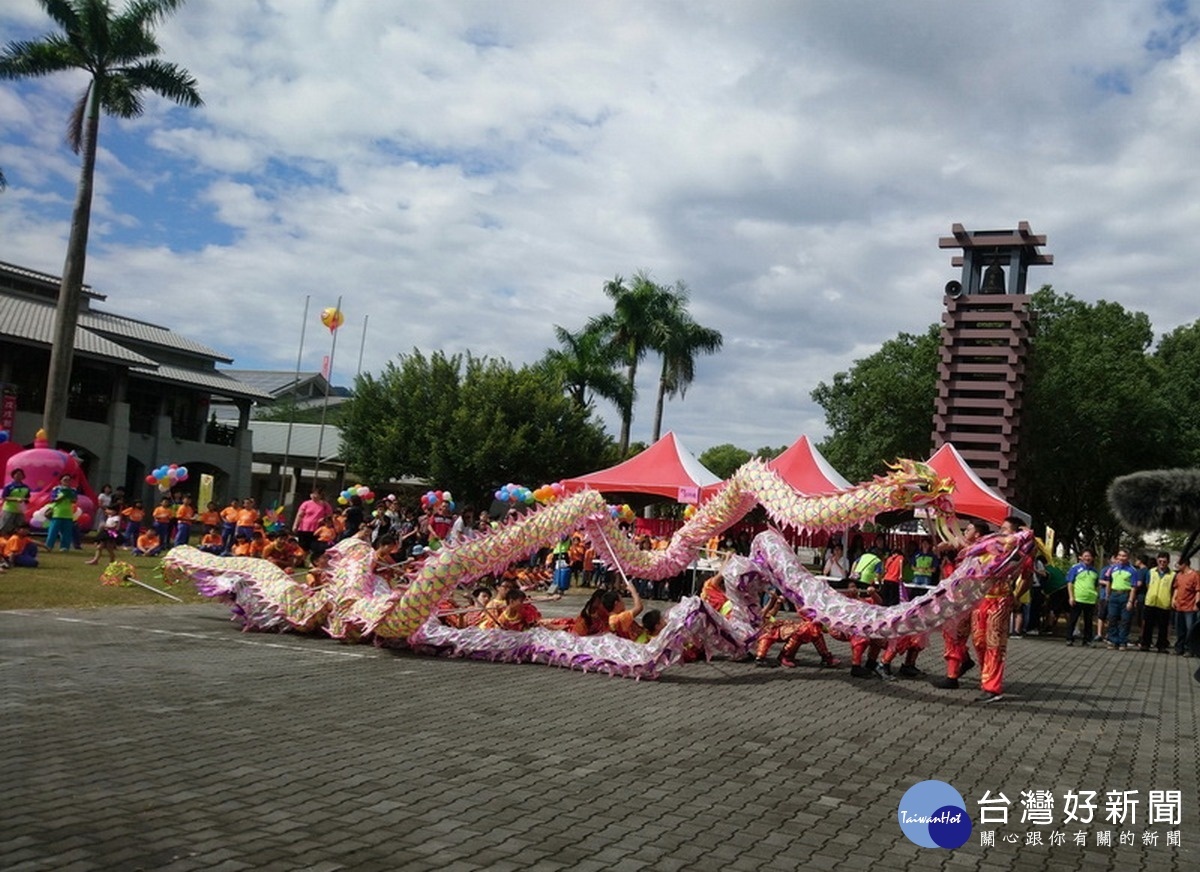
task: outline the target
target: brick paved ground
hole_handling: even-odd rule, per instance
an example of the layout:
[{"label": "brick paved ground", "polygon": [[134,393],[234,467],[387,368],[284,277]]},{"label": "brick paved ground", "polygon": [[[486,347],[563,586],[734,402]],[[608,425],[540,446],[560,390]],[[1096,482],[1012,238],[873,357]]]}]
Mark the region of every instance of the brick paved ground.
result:
[{"label": "brick paved ground", "polygon": [[[809,648],[797,670],[765,670],[730,662],[685,666],[655,683],[639,683],[547,668],[439,660],[314,638],[238,633],[218,605],[69,612],[0,612],[0,744],[5,760],[0,827],[0,868],[7,870],[211,870],[584,869],[1107,870],[1200,868],[1200,781],[1197,764],[1200,685],[1190,678],[1197,661],[1171,656],[1065,648],[1060,639],[1019,639],[1011,644],[1009,699],[987,707],[970,702],[978,688],[942,692],[922,683],[851,680],[846,670],[819,670]],[[1021,824],[1020,791],[1052,790],[1057,822],[1066,790],[1140,790],[1135,845],[1095,847],[1097,832],[1123,828],[1105,824],[1042,826]],[[905,789],[929,777],[947,781],[961,791],[976,822],[971,841],[955,852],[920,848],[905,840],[895,819]],[[995,826],[996,847],[981,847],[977,802],[988,789],[1013,801],[1009,827]],[[1146,823],[1149,790],[1182,791],[1182,824]],[[1023,844],[1034,831],[1047,843],[1054,829],[1069,833],[1067,846]],[[922,665],[939,666],[940,641]],[[1088,848],[1071,845],[1079,830],[1087,831]],[[1180,832],[1181,847],[1166,846],[1169,830]],[[1143,832],[1157,832],[1157,846],[1142,846]]]}]

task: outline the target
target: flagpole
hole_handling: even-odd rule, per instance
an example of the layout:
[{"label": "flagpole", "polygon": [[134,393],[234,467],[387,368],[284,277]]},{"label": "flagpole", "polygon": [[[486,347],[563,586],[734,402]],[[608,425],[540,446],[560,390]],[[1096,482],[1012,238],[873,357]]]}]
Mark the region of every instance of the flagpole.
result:
[{"label": "flagpole", "polygon": [[296,398],[295,393],[299,384],[308,313],[311,299],[311,295],[306,295],[295,373],[292,388],[291,405],[289,413],[284,455],[281,470],[279,488],[281,501],[286,506],[288,502],[284,498],[284,481],[289,472],[290,447],[293,433],[293,428],[296,409]]},{"label": "flagpole", "polygon": [[360,342],[360,348],[356,373],[356,381],[361,374],[363,357],[365,346],[365,341],[367,333],[367,329],[369,314],[363,316],[364,317],[361,341]]},{"label": "flagpole", "polygon": [[[319,485],[319,475],[324,431],[328,406],[337,340],[337,327],[331,328],[332,340],[328,371],[326,378],[325,396],[322,408],[313,480],[313,490],[317,489]],[[343,296],[339,295],[335,308],[335,312],[340,314]]]}]

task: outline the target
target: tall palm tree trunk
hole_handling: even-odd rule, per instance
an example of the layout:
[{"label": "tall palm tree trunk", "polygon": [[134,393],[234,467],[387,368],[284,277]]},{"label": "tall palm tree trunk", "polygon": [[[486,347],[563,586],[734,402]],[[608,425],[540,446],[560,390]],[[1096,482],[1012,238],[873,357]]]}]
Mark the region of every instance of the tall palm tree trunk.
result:
[{"label": "tall palm tree trunk", "polygon": [[632,415],[635,392],[634,388],[638,363],[635,356],[627,370],[628,375],[629,395],[622,409],[622,421],[619,442],[619,454],[623,459],[629,448]]},{"label": "tall palm tree trunk", "polygon": [[76,200],[73,211],[70,234],[56,309],[46,397],[43,415],[43,425],[50,444],[54,445],[59,435],[66,415],[76,331],[81,300],[89,230],[100,111],[98,90],[94,82],[89,89],[83,132],[81,168]]},{"label": "tall palm tree trunk", "polygon": [[658,441],[661,436],[661,429],[664,410],[665,397],[667,390],[667,362],[664,358],[663,365],[663,370],[659,380],[654,420],[652,440],[652,444]]}]

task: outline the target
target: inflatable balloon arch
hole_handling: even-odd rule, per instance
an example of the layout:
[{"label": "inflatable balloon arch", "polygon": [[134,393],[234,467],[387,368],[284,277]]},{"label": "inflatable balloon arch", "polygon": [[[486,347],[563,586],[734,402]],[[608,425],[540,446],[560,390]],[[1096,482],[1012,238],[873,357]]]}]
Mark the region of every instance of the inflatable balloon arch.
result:
[{"label": "inflatable balloon arch", "polygon": [[[328,583],[312,588],[261,559],[213,556],[187,546],[172,549],[163,562],[164,575],[170,583],[190,579],[202,594],[231,603],[234,619],[246,630],[323,633],[335,638],[475,659],[538,663],[632,678],[656,678],[667,668],[697,655],[743,657],[762,628],[764,593],[773,588],[794,605],[798,614],[833,633],[883,639],[927,633],[970,610],[995,583],[1016,577],[1036,546],[1031,532],[986,537],[961,551],[955,572],[927,595],[890,608],[848,598],[808,572],[778,529],[756,536],[749,557],[731,557],[721,569],[731,607],[718,611],[698,597],[687,597],[671,608],[663,628],[646,644],[608,634],[583,636],[538,625],[526,631],[451,627],[437,618],[440,602],[581,529],[604,559],[622,574],[655,581],[684,572],[707,542],[760,505],[776,526],[802,532],[844,531],[892,510],[925,510],[943,540],[957,536],[951,484],[923,463],[899,460],[887,475],[834,494],[813,497],[799,493],[757,458],[740,468],[715,495],[693,512],[663,550],[639,551],[619,527],[622,507],[609,507],[598,491],[586,490],[572,495],[552,484],[528,493],[537,507],[486,534],[435,550],[395,587],[377,573],[372,549],[364,540],[346,539],[329,551]],[[495,498],[525,503],[526,489],[507,484]],[[431,491],[421,499],[450,504],[450,493]]]}]

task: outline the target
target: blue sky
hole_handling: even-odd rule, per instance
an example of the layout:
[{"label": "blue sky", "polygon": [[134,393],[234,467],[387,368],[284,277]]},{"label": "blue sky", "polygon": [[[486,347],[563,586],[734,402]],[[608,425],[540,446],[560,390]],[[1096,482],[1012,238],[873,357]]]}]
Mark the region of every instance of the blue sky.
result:
[{"label": "blue sky", "polygon": [[[552,344],[555,323],[574,330],[606,307],[603,282],[639,270],[690,286],[695,317],[725,334],[725,350],[702,361],[686,400],[669,402],[665,422],[696,452],[725,441],[754,449],[826,432],[810,391],[900,331],[918,332],[941,318],[941,287],[958,274],[936,242],[957,221],[972,229],[1033,225],[1057,260],[1031,277],[1088,300],[1109,299],[1148,313],[1159,334],[1200,317],[1194,278],[1200,274],[1200,193],[1194,151],[1200,136],[1200,23],[1188,2],[1091,2],[982,4],[955,2],[519,2],[371,3],[366,0],[271,0],[234,4],[192,1],[158,31],[165,56],[194,73],[207,105],[190,111],[153,100],[137,122],[105,121],[87,279],[116,311],[161,321],[234,356],[240,368],[294,367],[305,296],[313,298],[304,365],[315,370],[328,349],[315,313],[343,295],[346,325],[339,339],[336,380],[352,378],[366,313],[365,369],[375,370],[412,347],[533,360]],[[0,82],[0,162],[11,186],[0,198],[0,259],[58,274],[78,167],[61,136],[80,79],[58,77],[31,83]],[[33,37],[50,27],[33,0],[15,0],[0,7],[2,39]],[[634,439],[649,438],[655,361],[645,364]]]}]

